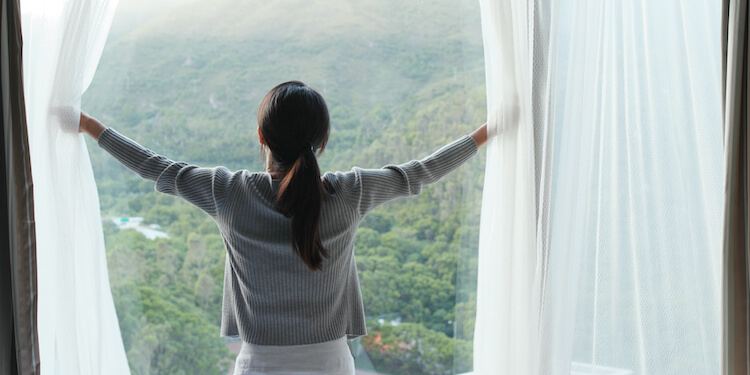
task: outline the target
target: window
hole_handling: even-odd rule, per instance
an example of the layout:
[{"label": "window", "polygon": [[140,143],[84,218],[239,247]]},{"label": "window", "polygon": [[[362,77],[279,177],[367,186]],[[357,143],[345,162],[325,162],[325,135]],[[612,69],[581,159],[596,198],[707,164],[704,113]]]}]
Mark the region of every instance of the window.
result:
[{"label": "window", "polygon": [[[83,107],[109,125],[162,155],[204,166],[224,165],[232,169],[261,170],[256,131],[256,110],[263,95],[276,84],[293,79],[304,81],[320,91],[328,101],[333,129],[327,150],[319,160],[322,170],[348,170],[353,166],[375,168],[424,156],[482,123],[485,117],[484,67],[478,3],[455,0],[423,1],[370,0],[357,2],[335,1],[216,2],[146,1],[122,0],[94,81],[83,99]],[[355,250],[370,334],[352,344],[360,373],[437,374],[470,372],[475,304],[476,255],[484,155],[479,155],[458,171],[424,190],[420,197],[392,202],[369,215],[358,230]],[[92,144],[90,150],[100,195],[112,291],[131,373],[226,374],[241,343],[218,337],[225,251],[218,231],[211,218],[179,199],[156,193],[151,182],[142,181]]]}]

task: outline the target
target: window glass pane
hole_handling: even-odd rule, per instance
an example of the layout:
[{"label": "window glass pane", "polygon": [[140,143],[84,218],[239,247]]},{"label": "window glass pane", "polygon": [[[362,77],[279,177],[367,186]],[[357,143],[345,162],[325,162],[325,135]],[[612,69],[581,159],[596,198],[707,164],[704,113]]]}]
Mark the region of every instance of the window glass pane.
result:
[{"label": "window glass pane", "polygon": [[[203,166],[224,165],[231,169],[261,170],[256,128],[257,107],[264,94],[278,83],[298,79],[321,91],[328,103],[333,127],[327,151],[319,158],[322,171],[348,170],[353,166],[372,168],[422,157],[483,123],[485,115],[484,69],[478,2],[453,0],[423,1],[370,0],[364,1],[232,1],[122,0],[94,81],[83,99],[83,109],[159,154]],[[369,215],[358,230],[355,251],[370,335],[351,343],[360,373],[439,374],[470,371],[475,303],[476,252],[484,154],[479,154],[458,171],[424,190],[419,197],[394,201]],[[111,286],[132,373],[193,374],[224,374],[230,372],[241,343],[219,337],[225,251],[221,236],[211,218],[182,200],[154,192],[154,185],[131,174],[93,144],[89,144],[100,194]]]}]

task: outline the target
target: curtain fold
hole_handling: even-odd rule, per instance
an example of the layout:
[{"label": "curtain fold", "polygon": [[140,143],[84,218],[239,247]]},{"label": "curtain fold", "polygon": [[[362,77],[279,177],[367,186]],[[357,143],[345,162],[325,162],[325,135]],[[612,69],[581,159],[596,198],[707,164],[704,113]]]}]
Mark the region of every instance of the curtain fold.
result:
[{"label": "curtain fold", "polygon": [[750,332],[748,305],[749,300],[748,287],[750,280],[748,273],[748,253],[750,249],[748,202],[749,189],[748,180],[750,164],[748,149],[748,141],[750,137],[748,130],[748,105],[750,101],[748,94],[748,12],[747,1],[724,0],[723,5],[722,20],[724,125],[724,147],[726,171],[725,188],[722,299],[722,350],[721,373],[727,375],[746,375],[750,373],[750,357],[748,343]]},{"label": "curtain fold", "polygon": [[[481,2],[487,76],[488,116],[492,124],[496,106],[517,93],[522,114],[517,129],[503,132],[489,143],[481,228],[474,370],[477,374],[566,374],[576,373],[647,374],[716,373],[720,371],[723,191],[721,46],[719,39],[722,4],[707,0],[685,4],[672,2],[606,2],[534,0],[530,9],[520,1]],[[746,182],[747,166],[743,163],[741,179]],[[746,237],[747,222],[737,224]],[[737,106],[748,103],[744,95]],[[746,267],[744,256],[737,264]],[[727,79],[727,93],[733,86]]]},{"label": "curtain fold", "polygon": [[36,251],[33,190],[23,89],[21,21],[18,0],[3,0],[0,12],[0,74],[3,128],[0,138],[3,144],[2,165],[4,173],[2,177],[2,212],[1,247],[2,284],[0,305],[3,309],[0,318],[2,339],[1,372],[5,374],[38,374],[40,370],[37,324]]},{"label": "curtain fold", "polygon": [[645,374],[717,373],[719,369],[722,195],[723,166],[721,150],[721,80],[719,30],[721,5],[711,1],[692,1],[689,6],[674,2],[594,2],[568,0],[537,2],[540,27],[535,35],[534,114],[537,138],[539,209],[537,228],[541,256],[540,374],[598,373]]},{"label": "curtain fold", "polygon": [[538,300],[534,291],[536,279],[537,254],[535,235],[535,199],[534,136],[531,113],[531,76],[533,32],[533,9],[530,2],[513,0],[480,0],[485,59],[489,132],[498,134],[488,141],[479,244],[476,325],[474,337],[474,374],[534,374],[537,362],[536,343],[538,320]]},{"label": "curtain fold", "polygon": [[34,171],[38,282],[39,296],[38,322],[41,369],[46,374],[130,374],[109,284],[97,190],[83,136],[77,133],[81,97],[93,78],[108,32],[117,2],[105,0],[22,0],[21,7],[25,47],[23,52],[25,93],[32,167]]}]

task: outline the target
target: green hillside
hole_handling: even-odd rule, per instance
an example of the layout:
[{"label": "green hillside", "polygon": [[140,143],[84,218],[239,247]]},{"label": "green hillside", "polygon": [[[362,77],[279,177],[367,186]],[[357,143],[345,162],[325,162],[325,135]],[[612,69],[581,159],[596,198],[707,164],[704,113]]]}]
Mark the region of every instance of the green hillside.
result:
[{"label": "green hillside", "polygon": [[[257,106],[264,94],[277,83],[293,79],[301,80],[320,90],[329,102],[333,127],[331,157],[322,163],[336,169],[348,169],[356,158],[346,150],[354,146],[358,151],[367,146],[383,131],[398,131],[415,109],[449,92],[460,98],[448,99],[467,117],[478,112],[462,99],[483,83],[482,47],[477,25],[466,25],[454,1],[433,2],[429,8],[419,2],[405,1],[369,1],[354,5],[344,0],[327,1],[322,4],[301,0],[273,1],[221,1],[193,2],[150,22],[106,47],[95,79],[84,100],[85,107],[119,129],[136,131],[157,142],[153,147],[175,158],[200,157],[196,162],[218,162],[239,168],[257,160],[256,123]],[[480,88],[473,92],[479,101],[484,94]],[[396,128],[388,127],[393,119],[399,120]],[[301,16],[287,16],[291,9]],[[431,142],[433,146],[440,144],[444,138]],[[230,135],[215,134],[217,130]]]},{"label": "green hillside", "polygon": [[[286,80],[302,80],[319,90],[327,100],[333,120],[329,147],[320,159],[322,170],[349,170],[352,166],[377,167],[423,156],[483,123],[485,114],[482,47],[477,3],[456,1],[330,0],[321,3],[301,0],[263,1],[190,1],[107,43],[95,79],[83,100],[83,108],[115,128],[161,154],[205,166],[224,165],[232,169],[260,170],[255,118],[259,101],[271,87]],[[399,200],[380,209],[364,221],[355,245],[367,315],[397,314],[405,323],[402,328],[372,322],[369,338],[362,341],[376,368],[381,372],[442,374],[470,368],[470,338],[473,331],[473,279],[484,156],[480,155],[454,174],[429,187],[417,199]],[[210,218],[184,202],[153,192],[153,183],[139,180],[91,143],[90,147],[104,217],[144,217],[147,224],[158,224],[170,237],[150,241],[134,230],[119,230],[109,223],[105,228],[110,275],[123,337],[133,373],[222,374],[230,357],[218,335],[224,256],[222,240]]]}]

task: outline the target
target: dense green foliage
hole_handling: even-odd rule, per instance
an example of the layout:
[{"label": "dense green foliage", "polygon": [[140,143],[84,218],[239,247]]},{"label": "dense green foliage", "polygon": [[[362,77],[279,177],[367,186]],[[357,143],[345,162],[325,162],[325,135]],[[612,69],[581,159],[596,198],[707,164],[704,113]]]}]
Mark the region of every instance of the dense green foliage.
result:
[{"label": "dense green foliage", "polygon": [[[429,4],[391,0],[372,0],[354,3],[334,0],[320,4],[299,0],[239,2],[224,0],[212,2],[195,2],[179,7],[108,43],[94,82],[83,100],[84,109],[160,154],[204,166],[225,165],[231,169],[261,170],[255,123],[256,107],[267,90],[284,80],[299,79],[320,90],[329,103],[333,127],[328,148],[319,161],[323,170],[349,170],[352,166],[377,167],[421,157],[481,124],[485,113],[482,52],[476,5],[443,0]],[[363,221],[357,234],[355,252],[367,316],[398,315],[403,323],[397,326],[374,322],[362,343],[379,371],[395,374],[441,374],[470,370],[475,298],[476,253],[483,155],[439,182],[426,187],[418,197],[398,200],[376,210]],[[223,374],[231,357],[222,338],[218,337],[225,256],[222,239],[211,218],[180,199],[153,192],[153,182],[140,180],[91,143],[91,153],[104,217],[143,217],[146,224],[158,224],[170,237],[151,241],[132,229],[120,230],[109,224],[104,228],[111,285],[131,369],[134,374]]]},{"label": "dense green foliage", "polygon": [[[369,335],[362,339],[363,344],[370,356],[378,371],[400,374],[454,374],[454,362],[470,360],[472,348],[469,341],[461,339],[453,339],[442,333],[425,328],[422,324],[414,323],[404,323],[396,326],[387,323],[373,325]],[[457,372],[465,372],[469,368],[456,367]]]}]

